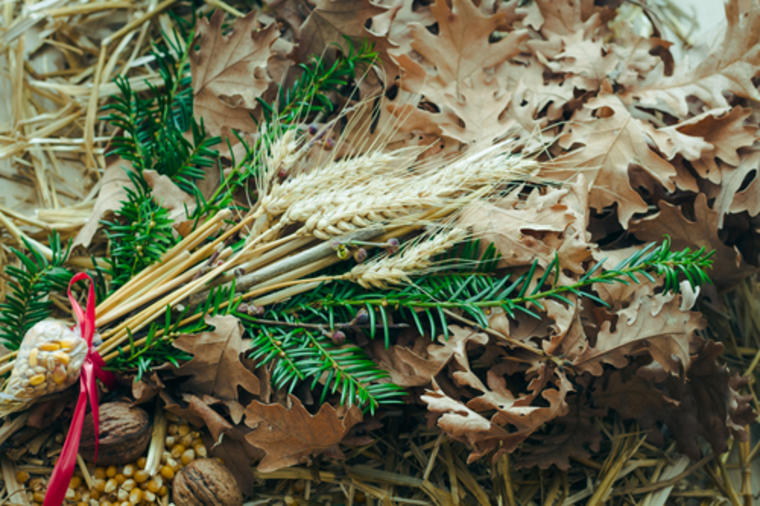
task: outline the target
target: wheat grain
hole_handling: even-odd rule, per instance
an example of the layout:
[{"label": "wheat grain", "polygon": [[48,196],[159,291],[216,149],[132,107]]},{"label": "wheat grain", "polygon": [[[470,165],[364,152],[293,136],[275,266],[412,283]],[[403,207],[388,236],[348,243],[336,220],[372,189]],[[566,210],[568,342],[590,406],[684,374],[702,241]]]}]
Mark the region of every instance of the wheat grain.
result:
[{"label": "wheat grain", "polygon": [[398,254],[394,255],[385,255],[374,260],[356,265],[352,270],[347,273],[346,277],[366,288],[386,288],[391,285],[395,285],[411,281],[410,276],[424,271],[432,265],[432,258],[448,250],[456,243],[464,239],[467,234],[465,230],[457,227],[449,227],[430,236],[423,236]]}]

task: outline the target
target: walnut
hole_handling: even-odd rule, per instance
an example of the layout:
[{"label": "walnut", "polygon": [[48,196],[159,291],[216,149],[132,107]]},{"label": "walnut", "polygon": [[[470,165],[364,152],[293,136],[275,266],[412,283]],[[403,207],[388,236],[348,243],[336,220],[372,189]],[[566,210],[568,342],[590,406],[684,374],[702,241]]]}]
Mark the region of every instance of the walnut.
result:
[{"label": "walnut", "polygon": [[[100,405],[99,412],[99,441],[97,459],[97,464],[124,464],[135,460],[143,455],[151,438],[151,426],[148,414],[142,409],[127,402],[108,402]],[[95,444],[92,417],[91,413],[85,418],[80,447],[80,452],[84,459],[90,461],[94,459]]]},{"label": "walnut", "polygon": [[235,478],[229,470],[218,459],[202,458],[194,461],[180,471],[174,478],[172,485],[172,494],[174,503],[178,506],[241,506],[243,501],[242,495]]}]

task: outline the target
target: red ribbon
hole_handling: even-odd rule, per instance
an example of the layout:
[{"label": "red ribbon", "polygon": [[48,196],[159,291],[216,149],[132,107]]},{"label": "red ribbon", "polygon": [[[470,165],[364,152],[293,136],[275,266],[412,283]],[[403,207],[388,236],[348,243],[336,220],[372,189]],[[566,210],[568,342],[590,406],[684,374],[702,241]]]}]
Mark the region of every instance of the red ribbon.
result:
[{"label": "red ribbon", "polygon": [[[78,273],[71,278],[67,293],[81,330],[81,337],[87,342],[88,350],[80,374],[80,389],[79,396],[70,427],[60,455],[50,479],[43,506],[58,506],[62,504],[65,494],[74,471],[88,399],[91,407],[94,428],[95,442],[95,458],[97,458],[99,427],[98,392],[96,378],[101,380],[106,386],[110,387],[116,382],[113,374],[103,369],[104,361],[92,344],[95,328],[95,305],[94,282],[87,273]],[[90,281],[85,313],[71,293],[71,287],[78,281],[84,279]]]}]

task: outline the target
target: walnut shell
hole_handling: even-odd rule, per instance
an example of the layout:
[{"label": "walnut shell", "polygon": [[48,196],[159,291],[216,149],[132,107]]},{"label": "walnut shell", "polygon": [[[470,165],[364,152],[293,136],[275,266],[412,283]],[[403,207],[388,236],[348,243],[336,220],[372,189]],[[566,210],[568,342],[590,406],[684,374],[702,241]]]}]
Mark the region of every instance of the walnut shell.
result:
[{"label": "walnut shell", "polygon": [[242,494],[238,486],[235,478],[225,465],[216,459],[202,458],[192,462],[175,475],[172,485],[172,495],[174,503],[178,506],[241,506],[243,502]]},{"label": "walnut shell", "polygon": [[[144,454],[151,437],[151,426],[148,414],[142,409],[127,402],[110,402],[99,405],[99,441],[97,459],[97,464],[114,465],[125,464],[135,460]],[[91,412],[85,418],[79,452],[85,460],[93,461],[95,449],[94,430]]]}]

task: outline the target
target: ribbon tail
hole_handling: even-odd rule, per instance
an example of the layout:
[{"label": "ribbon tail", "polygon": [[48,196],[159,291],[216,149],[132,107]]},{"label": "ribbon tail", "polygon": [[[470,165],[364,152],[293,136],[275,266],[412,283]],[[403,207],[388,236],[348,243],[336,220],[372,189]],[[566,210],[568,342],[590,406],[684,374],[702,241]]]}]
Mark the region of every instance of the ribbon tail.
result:
[{"label": "ribbon tail", "polygon": [[70,481],[74,471],[85,415],[87,402],[87,388],[84,381],[80,381],[80,393],[69,430],[61,452],[50,479],[43,506],[60,506],[63,502]]}]

